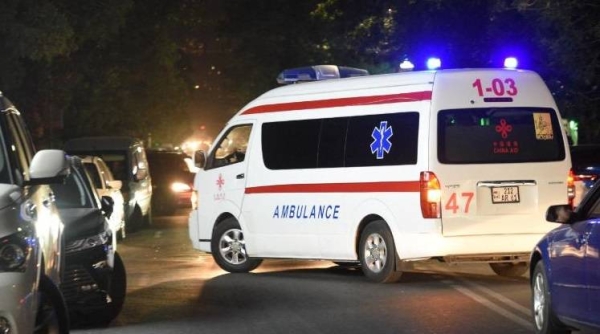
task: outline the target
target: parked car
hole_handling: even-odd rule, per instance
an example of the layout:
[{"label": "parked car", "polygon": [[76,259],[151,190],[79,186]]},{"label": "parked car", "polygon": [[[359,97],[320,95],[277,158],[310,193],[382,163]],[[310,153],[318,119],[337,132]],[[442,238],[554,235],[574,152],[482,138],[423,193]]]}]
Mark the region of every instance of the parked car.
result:
[{"label": "parked car", "polygon": [[590,328],[600,331],[600,188],[596,182],[574,211],[570,205],[557,205],[549,207],[545,220],[562,224],[541,239],[532,252],[530,271],[532,294],[532,311],[536,333],[568,333],[572,330]]},{"label": "parked car", "polygon": [[124,208],[124,199],[121,190],[123,181],[114,179],[112,172],[101,158],[96,156],[83,156],[82,159],[83,164],[90,177],[97,192],[100,197],[105,196],[111,197],[114,203],[113,207],[113,211],[108,220],[110,228],[113,234],[122,239],[126,237],[126,226]]},{"label": "parked car", "polygon": [[52,186],[61,218],[65,225],[65,267],[61,289],[66,301],[70,317],[73,325],[95,325],[106,326],[120,313],[125,299],[126,289],[126,274],[124,264],[117,251],[117,241],[108,225],[108,218],[111,214],[113,209],[112,197],[106,196],[99,198],[80,157],[71,157],[71,173],[64,184]]},{"label": "parked car", "polygon": [[186,159],[192,159],[183,152],[176,151],[148,150],[147,157],[149,165],[149,169],[153,180],[153,189],[152,206],[156,213],[167,215],[173,214],[179,208],[190,208],[193,185],[194,175],[190,170]]},{"label": "parked car", "polygon": [[66,142],[64,148],[67,153],[75,155],[92,155],[101,157],[108,166],[116,179],[123,182],[121,190],[124,197],[124,207],[126,226],[129,230],[135,230],[151,224],[152,210],[151,206],[152,188],[152,180],[149,172],[144,145],[142,141],[133,137],[111,136],[103,136],[99,137],[85,137],[72,139]]},{"label": "parked car", "polygon": [[69,333],[69,320],[62,294],[58,288],[64,258],[61,256],[63,243],[62,235],[63,227],[55,207],[49,184],[62,182],[69,170],[64,151],[55,150],[43,150],[36,153],[31,138],[19,112],[9,100],[0,93],[0,255],[0,333]]},{"label": "parked car", "polygon": [[571,172],[573,180],[574,190],[572,206],[577,206],[585,195],[596,182],[600,175],[600,145],[585,145],[571,146],[570,150],[571,154],[572,166]]}]

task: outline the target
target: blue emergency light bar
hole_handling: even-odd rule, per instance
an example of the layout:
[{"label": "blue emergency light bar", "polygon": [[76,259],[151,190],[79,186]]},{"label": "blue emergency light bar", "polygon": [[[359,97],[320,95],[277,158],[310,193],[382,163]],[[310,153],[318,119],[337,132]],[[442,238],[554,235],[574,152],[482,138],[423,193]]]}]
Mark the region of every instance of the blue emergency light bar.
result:
[{"label": "blue emergency light bar", "polygon": [[311,66],[289,69],[283,70],[278,76],[276,81],[280,84],[289,84],[307,81],[317,81],[331,79],[335,79],[370,75],[367,70],[349,67],[333,65],[314,65],[316,66]]}]

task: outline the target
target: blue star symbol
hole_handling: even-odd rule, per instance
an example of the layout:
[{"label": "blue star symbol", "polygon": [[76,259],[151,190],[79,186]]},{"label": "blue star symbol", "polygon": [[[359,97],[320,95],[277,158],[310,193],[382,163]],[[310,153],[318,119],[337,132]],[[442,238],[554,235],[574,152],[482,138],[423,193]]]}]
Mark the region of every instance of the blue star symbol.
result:
[{"label": "blue star symbol", "polygon": [[390,140],[393,134],[392,128],[387,126],[387,121],[381,121],[379,128],[375,127],[373,130],[372,135],[373,141],[370,146],[372,153],[376,153],[377,159],[384,159],[384,152],[389,154],[392,144]]}]

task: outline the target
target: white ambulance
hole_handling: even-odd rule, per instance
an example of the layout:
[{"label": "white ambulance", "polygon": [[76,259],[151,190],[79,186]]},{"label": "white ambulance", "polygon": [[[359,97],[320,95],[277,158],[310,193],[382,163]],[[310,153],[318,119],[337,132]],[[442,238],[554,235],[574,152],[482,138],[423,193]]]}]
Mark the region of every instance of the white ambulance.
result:
[{"label": "white ambulance", "polygon": [[[437,259],[448,262],[486,262],[498,275],[513,276],[526,273],[530,251],[538,240],[551,228],[544,220],[548,205],[568,202],[568,176],[571,165],[566,136],[557,107],[549,90],[537,74],[529,71],[498,69],[462,69],[371,75],[289,85],[271,90],[248,104],[230,120],[208,152],[196,152],[194,159],[199,170],[195,179],[197,202],[189,218],[189,235],[194,248],[212,254],[218,265],[228,272],[247,272],[256,268],[264,258],[322,259],[337,262],[358,262],[366,276],[377,282],[395,282],[412,261]],[[313,74],[327,73],[314,66]],[[301,72],[294,80],[305,77]]]}]

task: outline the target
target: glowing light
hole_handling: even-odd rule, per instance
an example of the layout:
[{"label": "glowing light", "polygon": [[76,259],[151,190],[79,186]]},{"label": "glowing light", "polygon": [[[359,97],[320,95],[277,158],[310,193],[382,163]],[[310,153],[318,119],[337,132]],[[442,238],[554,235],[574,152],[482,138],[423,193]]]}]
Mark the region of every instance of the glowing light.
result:
[{"label": "glowing light", "polygon": [[428,59],[426,64],[428,69],[432,70],[439,69],[441,66],[441,60],[438,58],[433,57],[435,58],[430,58]]},{"label": "glowing light", "polygon": [[401,71],[410,71],[414,69],[414,64],[408,60],[404,60],[399,66]]},{"label": "glowing light", "polygon": [[509,57],[504,60],[504,67],[506,68],[510,68],[512,69],[517,68],[518,64],[518,62],[517,58],[513,57]]}]

